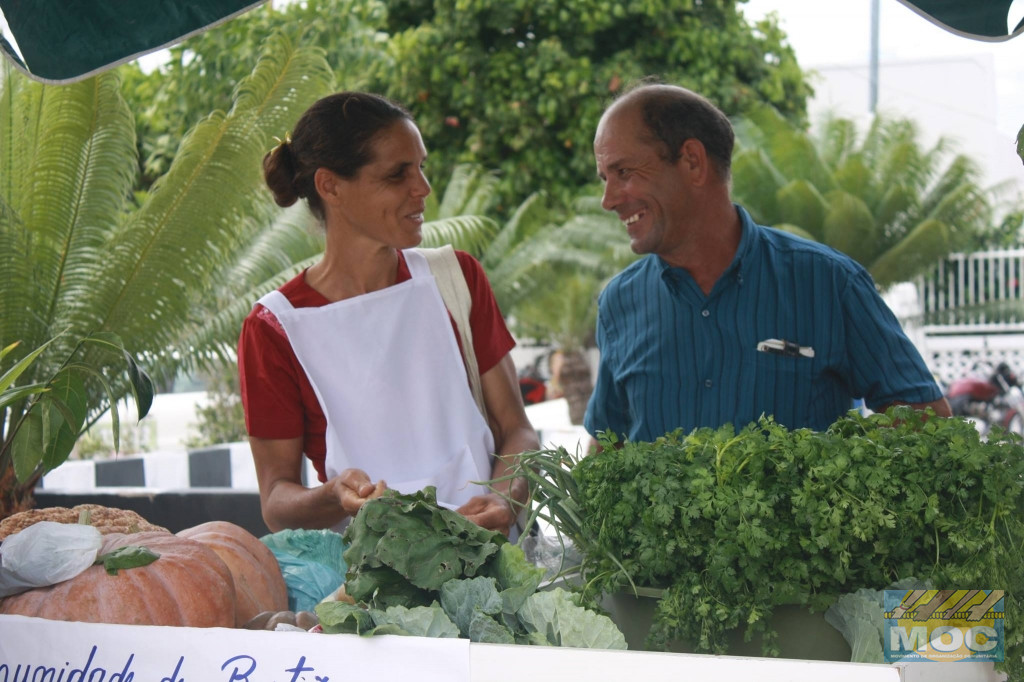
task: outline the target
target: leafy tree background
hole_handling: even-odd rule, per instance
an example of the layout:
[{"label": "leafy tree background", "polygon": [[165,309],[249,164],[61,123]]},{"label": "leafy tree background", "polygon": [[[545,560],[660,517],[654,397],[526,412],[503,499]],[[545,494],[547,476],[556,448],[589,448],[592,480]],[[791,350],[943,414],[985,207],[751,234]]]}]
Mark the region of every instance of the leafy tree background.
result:
[{"label": "leafy tree background", "polygon": [[[337,89],[359,89],[368,86],[365,77],[372,65],[389,59],[383,50],[388,37],[378,29],[385,22],[385,5],[377,0],[306,0],[277,7],[270,4],[253,10],[171,47],[168,61],[157,70],[144,74],[136,61],[119,69],[124,81],[123,93],[134,113],[139,144],[140,188],[147,189],[157,177],[166,172],[186,132],[212,110],[230,110],[234,87],[251,72],[263,51],[265,42],[276,32],[285,35],[293,44],[320,48],[335,76]],[[282,138],[286,130],[276,133]]]},{"label": "leafy tree background", "polygon": [[607,0],[581,0],[570,5],[558,0],[401,0],[385,4],[376,0],[308,0],[304,2],[257,9],[171,48],[169,64],[145,76],[136,66],[126,67],[126,95],[137,118],[142,190],[167,167],[184,132],[210,110],[227,108],[233,85],[252,70],[262,42],[277,28],[298,44],[321,47],[334,71],[338,89],[369,89],[391,96],[411,109],[423,133],[430,155],[428,173],[439,190],[458,163],[473,162],[499,173],[497,212],[505,214],[538,189],[565,205],[594,179],[591,145],[598,117],[610,98],[631,81],[653,74],[704,93],[733,115],[756,102],[769,102],[795,123],[803,124],[811,88],[775,20],[748,24],[736,0],[646,0],[624,4]]},{"label": "leafy tree background", "polygon": [[500,171],[505,206],[541,189],[557,199],[568,200],[594,178],[592,139],[600,114],[610,99],[627,84],[649,75],[691,88],[711,98],[731,116],[755,102],[768,102],[795,122],[804,124],[807,100],[813,92],[774,19],[749,25],[735,0],[645,0],[622,3],[611,0],[580,0],[571,4],[555,0],[399,0],[388,5],[389,63],[375,70],[371,85],[411,107],[431,152],[430,167],[441,178],[457,162],[471,161]]},{"label": "leafy tree background", "polygon": [[[756,106],[736,124],[740,143],[733,160],[734,196],[759,221],[826,244],[852,257],[868,269],[879,288],[910,280],[950,253],[986,243],[998,244],[1013,240],[1020,221],[1021,201],[1000,207],[1000,187],[984,187],[976,163],[944,137],[929,146],[922,143],[917,125],[909,119],[878,115],[861,131],[853,120],[829,115],[810,133],[794,126],[769,106]],[[995,217],[1001,209],[1006,212],[1001,221]]]}]

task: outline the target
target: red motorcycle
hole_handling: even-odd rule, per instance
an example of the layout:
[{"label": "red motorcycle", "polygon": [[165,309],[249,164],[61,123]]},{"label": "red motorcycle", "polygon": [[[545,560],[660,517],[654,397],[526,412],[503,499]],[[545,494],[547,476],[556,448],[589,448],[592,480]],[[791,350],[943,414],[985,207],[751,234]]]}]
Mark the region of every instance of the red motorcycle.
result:
[{"label": "red motorcycle", "polygon": [[980,431],[984,434],[988,432],[992,425],[999,425],[1005,430],[1024,435],[1024,392],[1017,376],[1006,363],[1002,362],[987,376],[982,377],[972,376],[960,378],[950,384],[946,393],[953,415],[958,416],[965,416],[976,422]]}]

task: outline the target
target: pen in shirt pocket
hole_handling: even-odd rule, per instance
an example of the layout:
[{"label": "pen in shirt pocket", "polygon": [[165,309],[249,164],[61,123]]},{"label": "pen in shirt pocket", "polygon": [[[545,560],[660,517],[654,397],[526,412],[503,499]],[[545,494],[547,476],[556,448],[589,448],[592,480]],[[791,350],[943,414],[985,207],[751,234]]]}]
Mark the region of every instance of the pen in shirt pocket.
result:
[{"label": "pen in shirt pocket", "polygon": [[788,357],[800,357],[813,358],[815,354],[814,349],[809,346],[800,346],[799,344],[782,339],[765,339],[757,344],[756,349],[757,351],[781,355]]}]

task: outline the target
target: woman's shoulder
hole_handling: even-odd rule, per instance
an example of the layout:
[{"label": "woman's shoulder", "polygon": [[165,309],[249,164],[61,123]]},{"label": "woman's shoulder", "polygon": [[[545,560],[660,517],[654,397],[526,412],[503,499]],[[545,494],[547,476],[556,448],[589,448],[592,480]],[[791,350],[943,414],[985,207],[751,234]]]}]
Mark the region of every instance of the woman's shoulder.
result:
[{"label": "woman's shoulder", "polygon": [[[305,269],[294,277],[280,286],[277,290],[285,296],[294,308],[313,307],[318,307],[328,303],[327,298],[308,285],[305,279]],[[284,331],[276,317],[269,309],[257,302],[247,316],[243,325],[253,330],[263,328],[269,328],[279,334],[284,335]]]},{"label": "woman's shoulder", "polygon": [[456,256],[467,282],[472,282],[479,279],[486,280],[486,275],[480,262],[474,256],[467,252],[455,249]]}]

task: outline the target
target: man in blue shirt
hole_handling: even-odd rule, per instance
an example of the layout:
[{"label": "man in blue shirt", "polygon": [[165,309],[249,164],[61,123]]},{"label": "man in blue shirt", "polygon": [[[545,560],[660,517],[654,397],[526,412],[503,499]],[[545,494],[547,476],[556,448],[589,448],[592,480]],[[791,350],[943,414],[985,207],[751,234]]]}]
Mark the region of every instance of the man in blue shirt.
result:
[{"label": "man in blue shirt", "polygon": [[826,429],[860,397],[876,412],[896,403],[931,408],[942,417],[950,414],[948,405],[919,354],[877,292],[869,274],[852,259],[828,247],[753,222],[745,210],[730,200],[730,166],[734,137],[728,118],[700,95],[671,85],[646,85],[630,91],[610,106],[599,123],[594,144],[598,173],[605,185],[602,206],[619,215],[630,237],[633,252],[647,255],[616,276],[600,296],[597,336],[601,357],[596,384],[584,422],[591,435],[607,429],[631,440],[650,441],[674,429],[731,424],[739,428],[765,414],[790,428]]}]

